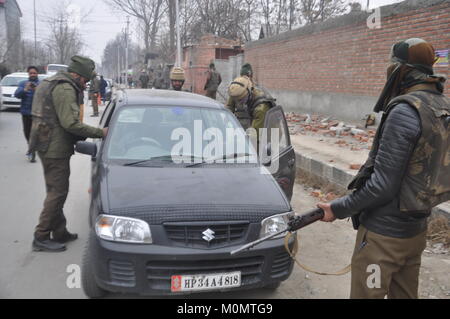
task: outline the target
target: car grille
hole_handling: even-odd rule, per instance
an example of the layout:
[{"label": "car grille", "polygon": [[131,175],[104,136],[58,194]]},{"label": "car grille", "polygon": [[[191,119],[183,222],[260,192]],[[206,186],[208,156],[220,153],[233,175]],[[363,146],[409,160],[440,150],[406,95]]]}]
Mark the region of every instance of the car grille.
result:
[{"label": "car grille", "polygon": [[109,270],[111,282],[117,285],[128,287],[134,287],[136,284],[136,275],[135,271],[134,266],[131,262],[120,261],[110,260],[109,263]]},{"label": "car grille", "polygon": [[242,286],[253,284],[260,282],[263,269],[264,257],[259,256],[255,257],[250,257],[221,260],[211,260],[181,261],[177,260],[171,261],[151,261],[146,264],[146,271],[151,289],[167,292],[171,290],[171,277],[175,275],[193,275],[204,274],[227,273],[237,271],[241,271],[241,280]]},{"label": "car grille", "polygon": [[292,258],[291,258],[287,252],[283,252],[283,253],[278,254],[275,258],[272,265],[271,276],[273,278],[277,278],[282,277],[288,274],[293,262]]},{"label": "car grille", "polygon": [[[230,246],[242,241],[248,230],[249,222],[240,222],[216,222],[208,224],[204,223],[165,223],[164,226],[165,231],[169,240],[171,240],[174,246],[194,248],[216,248]],[[211,235],[210,240],[208,242],[208,236]]]}]

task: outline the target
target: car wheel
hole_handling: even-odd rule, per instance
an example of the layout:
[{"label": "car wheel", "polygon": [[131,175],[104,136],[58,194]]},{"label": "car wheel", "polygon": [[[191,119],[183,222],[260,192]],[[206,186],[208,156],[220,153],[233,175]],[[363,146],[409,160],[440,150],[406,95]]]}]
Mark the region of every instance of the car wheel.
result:
[{"label": "car wheel", "polygon": [[92,298],[101,298],[105,296],[107,292],[99,287],[96,282],[93,270],[92,258],[89,247],[90,247],[89,239],[84,251],[82,267],[81,278],[82,286],[83,290],[87,297]]},{"label": "car wheel", "polygon": [[276,290],[280,287],[281,283],[282,282],[274,282],[276,283],[272,283],[264,287],[264,289],[275,291]]}]

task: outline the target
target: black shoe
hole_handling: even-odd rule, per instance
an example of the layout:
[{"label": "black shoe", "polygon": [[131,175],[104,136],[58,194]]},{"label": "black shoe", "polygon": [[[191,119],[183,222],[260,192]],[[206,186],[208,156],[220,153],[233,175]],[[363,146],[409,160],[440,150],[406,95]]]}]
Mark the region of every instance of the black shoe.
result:
[{"label": "black shoe", "polygon": [[33,152],[31,154],[30,162],[32,163],[36,163],[36,154],[37,153]]},{"label": "black shoe", "polygon": [[95,114],[91,115],[91,117],[99,117],[99,115],[98,114]]},{"label": "black shoe", "polygon": [[55,237],[52,239],[58,243],[64,244],[70,242],[74,241],[78,239],[78,234],[73,234],[69,232],[67,232],[61,237]]},{"label": "black shoe", "polygon": [[46,240],[42,240],[34,239],[32,246],[33,251],[37,251],[56,252],[61,252],[66,250],[66,246],[53,240],[48,239]]}]

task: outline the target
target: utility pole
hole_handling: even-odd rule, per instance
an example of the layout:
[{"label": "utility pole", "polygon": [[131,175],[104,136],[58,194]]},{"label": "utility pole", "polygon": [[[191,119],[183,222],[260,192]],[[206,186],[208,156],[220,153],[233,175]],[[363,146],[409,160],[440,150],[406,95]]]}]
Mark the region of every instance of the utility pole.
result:
[{"label": "utility pole", "polygon": [[176,61],[175,66],[180,67],[182,66],[182,60],[181,45],[180,26],[180,19],[179,4],[179,0],[175,0],[176,6],[176,22],[177,42],[177,57]]},{"label": "utility pole", "polygon": [[36,0],[34,0],[34,35],[34,63],[36,66],[37,62],[37,31],[36,14]]},{"label": "utility pole", "polygon": [[127,22],[126,33],[125,37],[126,43],[125,62],[126,70],[126,82],[128,78],[129,60],[128,52],[129,50],[129,43],[128,45],[129,39],[128,41],[129,34],[129,30],[130,18],[131,17],[127,16]]}]

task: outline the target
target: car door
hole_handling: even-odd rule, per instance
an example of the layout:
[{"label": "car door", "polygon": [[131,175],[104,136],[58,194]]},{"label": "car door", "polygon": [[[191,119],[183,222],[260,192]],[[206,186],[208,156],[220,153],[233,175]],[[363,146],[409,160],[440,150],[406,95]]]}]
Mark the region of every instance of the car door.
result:
[{"label": "car door", "polygon": [[[267,141],[262,140],[261,143],[263,155],[269,159],[262,162],[266,166],[271,166],[269,170],[282,188],[289,200],[291,200],[292,196],[296,173],[296,161],[295,152],[291,144],[290,136],[288,127],[284,112],[281,106],[271,108],[266,114],[264,127],[267,128]],[[275,134],[277,130],[279,134]]]}]

